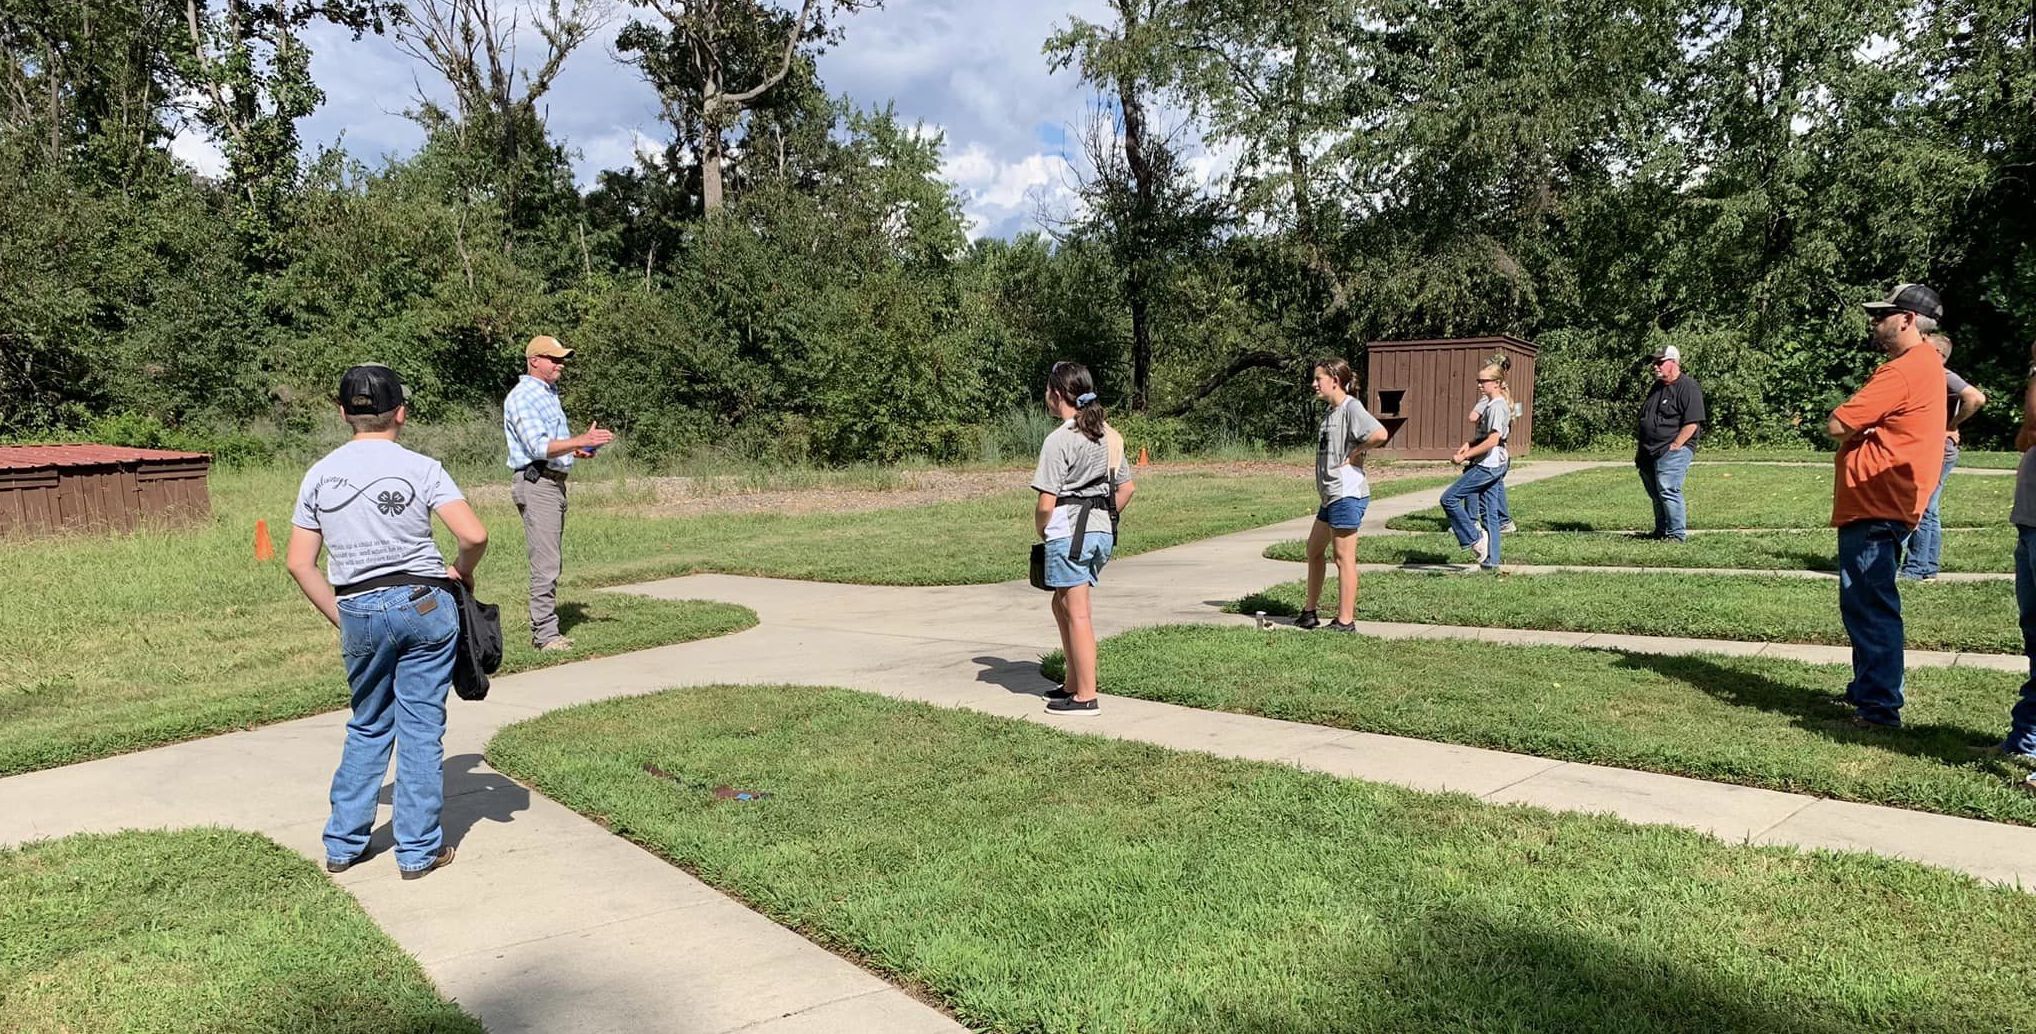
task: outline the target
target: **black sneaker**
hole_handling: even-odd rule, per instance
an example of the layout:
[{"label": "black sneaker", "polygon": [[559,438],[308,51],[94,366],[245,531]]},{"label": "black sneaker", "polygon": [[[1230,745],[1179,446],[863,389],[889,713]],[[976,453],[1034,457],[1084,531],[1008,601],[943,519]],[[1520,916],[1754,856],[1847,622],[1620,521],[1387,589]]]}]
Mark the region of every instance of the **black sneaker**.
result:
[{"label": "black sneaker", "polygon": [[1294,624],[1297,628],[1310,630],[1316,628],[1321,624],[1316,609],[1303,610],[1296,618]]},{"label": "black sneaker", "polygon": [[1355,633],[1356,630],[1354,622],[1331,621],[1327,626],[1328,630],[1333,632],[1350,633]]},{"label": "black sneaker", "polygon": [[1064,685],[1057,685],[1052,689],[1042,695],[1046,700],[1051,701],[1071,699],[1071,694],[1066,690]]},{"label": "black sneaker", "polygon": [[1092,698],[1086,701],[1075,700],[1071,696],[1065,698],[1050,700],[1045,709],[1050,713],[1068,715],[1093,715],[1099,713],[1099,698]]}]

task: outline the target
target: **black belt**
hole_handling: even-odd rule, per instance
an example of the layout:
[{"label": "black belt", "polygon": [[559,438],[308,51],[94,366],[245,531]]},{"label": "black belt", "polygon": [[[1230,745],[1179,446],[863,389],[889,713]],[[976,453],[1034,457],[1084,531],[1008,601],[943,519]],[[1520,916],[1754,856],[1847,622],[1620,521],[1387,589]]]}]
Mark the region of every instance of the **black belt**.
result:
[{"label": "black belt", "polygon": [[[1070,563],[1079,563],[1082,555],[1090,513],[1094,508],[1101,507],[1113,518],[1112,532],[1116,530],[1116,512],[1113,486],[1108,485],[1107,474],[1104,479],[1099,479],[1108,489],[1104,495],[1094,496],[1056,496],[1056,505],[1071,505],[1080,507],[1071,534],[1068,557]],[[1086,489],[1098,483],[1094,481],[1079,487]]]},{"label": "black belt", "polygon": [[413,573],[400,572],[375,577],[347,585],[334,587],[335,596],[348,596],[384,588],[406,586],[421,586],[443,589],[450,592],[456,592],[458,584],[449,578],[418,575]]},{"label": "black belt", "polygon": [[538,478],[548,479],[564,485],[570,472],[549,467],[544,461],[539,461],[519,469],[519,475],[532,482]]}]

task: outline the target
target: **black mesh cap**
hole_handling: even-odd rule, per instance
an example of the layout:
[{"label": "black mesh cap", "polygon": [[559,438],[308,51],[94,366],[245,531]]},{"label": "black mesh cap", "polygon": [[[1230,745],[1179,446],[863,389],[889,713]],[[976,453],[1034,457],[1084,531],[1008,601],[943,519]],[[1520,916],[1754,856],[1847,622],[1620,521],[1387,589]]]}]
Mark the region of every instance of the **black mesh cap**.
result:
[{"label": "black mesh cap", "polygon": [[371,415],[390,412],[407,403],[410,394],[394,370],[382,364],[364,364],[349,368],[341,377],[338,399],[344,413],[348,415]]},{"label": "black mesh cap", "polygon": [[1884,300],[1865,303],[1864,307],[1868,313],[1876,316],[1897,311],[1905,311],[1935,320],[1941,320],[1943,315],[1942,303],[1938,293],[1924,284],[1906,283],[1896,286]]}]

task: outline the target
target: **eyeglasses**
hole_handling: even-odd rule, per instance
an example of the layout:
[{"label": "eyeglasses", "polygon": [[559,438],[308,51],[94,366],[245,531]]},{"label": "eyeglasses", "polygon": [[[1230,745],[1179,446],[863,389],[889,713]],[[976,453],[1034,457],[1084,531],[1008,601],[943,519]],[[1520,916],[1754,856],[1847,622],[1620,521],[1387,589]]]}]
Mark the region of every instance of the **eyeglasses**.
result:
[{"label": "eyeglasses", "polygon": [[1883,320],[1897,316],[1908,315],[1913,315],[1905,310],[1890,310],[1869,314],[1871,324],[1877,324]]},{"label": "eyeglasses", "polygon": [[566,357],[553,356],[547,355],[542,355],[537,358],[543,358],[556,365],[564,365],[568,361]]},{"label": "eyeglasses", "polygon": [[1478,378],[1477,383],[1481,385],[1487,384],[1500,383],[1499,379],[1495,378]]}]

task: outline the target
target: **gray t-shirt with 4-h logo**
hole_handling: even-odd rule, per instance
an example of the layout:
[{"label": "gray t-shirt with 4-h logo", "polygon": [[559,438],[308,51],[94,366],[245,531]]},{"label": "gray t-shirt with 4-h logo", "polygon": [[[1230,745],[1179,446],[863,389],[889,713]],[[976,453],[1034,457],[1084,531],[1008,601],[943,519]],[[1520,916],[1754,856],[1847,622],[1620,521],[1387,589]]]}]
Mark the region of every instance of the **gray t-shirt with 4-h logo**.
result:
[{"label": "gray t-shirt with 4-h logo", "polygon": [[321,533],[328,556],[327,575],[332,585],[343,586],[385,575],[402,573],[442,577],[447,566],[431,535],[431,512],[464,496],[439,462],[386,439],[363,439],[344,444],[314,464],[304,477],[292,521],[295,526]]}]

